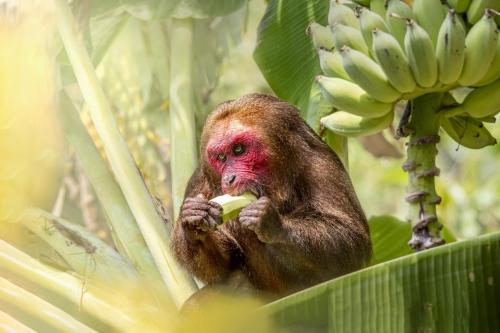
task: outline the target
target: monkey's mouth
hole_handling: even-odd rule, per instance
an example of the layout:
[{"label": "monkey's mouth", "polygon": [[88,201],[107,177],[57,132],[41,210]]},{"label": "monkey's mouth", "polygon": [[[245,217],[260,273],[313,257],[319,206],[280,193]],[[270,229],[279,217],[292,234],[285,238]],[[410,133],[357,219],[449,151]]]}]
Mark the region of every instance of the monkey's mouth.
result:
[{"label": "monkey's mouth", "polygon": [[251,183],[249,184],[245,184],[244,186],[240,186],[236,188],[229,189],[225,191],[228,194],[238,196],[248,192],[259,198],[265,195],[264,189],[258,184]]}]

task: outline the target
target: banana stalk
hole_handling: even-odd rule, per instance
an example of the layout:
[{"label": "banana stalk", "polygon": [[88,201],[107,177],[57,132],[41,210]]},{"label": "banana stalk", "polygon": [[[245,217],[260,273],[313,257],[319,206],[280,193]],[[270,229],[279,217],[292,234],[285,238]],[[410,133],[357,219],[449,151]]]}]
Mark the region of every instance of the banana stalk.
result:
[{"label": "banana stalk", "polygon": [[437,153],[436,145],[439,141],[438,131],[440,126],[439,117],[436,113],[441,105],[442,93],[432,93],[416,98],[413,102],[413,110],[408,127],[411,133],[407,148],[407,159],[402,168],[409,174],[406,199],[410,206],[409,217],[413,227],[413,234],[409,244],[414,250],[424,250],[444,243],[440,231],[442,227],[437,218],[436,205],[441,202],[441,198],[437,195],[435,187],[435,177],[439,175],[439,170],[434,163]]},{"label": "banana stalk", "polygon": [[[194,283],[178,265],[173,256],[170,249],[168,236],[161,217],[156,210],[153,201],[118,129],[105,95],[100,86],[90,59],[82,43],[78,38],[74,18],[68,5],[65,0],[56,0],[56,8],[58,28],[64,45],[83,95],[89,107],[90,115],[102,141],[113,172],[134,215],[144,238],[167,287],[176,304],[180,306],[195,290]],[[184,167],[188,169],[190,165]]]}]

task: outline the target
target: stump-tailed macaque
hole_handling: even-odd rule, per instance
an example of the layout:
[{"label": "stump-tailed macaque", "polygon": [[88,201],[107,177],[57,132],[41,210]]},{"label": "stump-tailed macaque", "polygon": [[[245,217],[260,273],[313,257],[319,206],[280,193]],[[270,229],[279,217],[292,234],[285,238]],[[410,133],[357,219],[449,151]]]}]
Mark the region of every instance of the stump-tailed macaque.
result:
[{"label": "stump-tailed macaque", "polygon": [[[176,258],[189,272],[207,284],[225,284],[235,276],[244,277],[253,289],[279,297],[360,268],[370,259],[371,245],[367,222],[348,176],[340,160],[300,117],[298,110],[288,103],[271,96],[260,94],[252,94],[221,104],[209,116],[204,127],[201,142],[200,165],[193,175],[187,187],[179,218],[173,230],[173,248]],[[250,191],[259,199],[242,210],[237,218],[221,225],[221,206],[208,200],[223,194],[237,195]]]}]

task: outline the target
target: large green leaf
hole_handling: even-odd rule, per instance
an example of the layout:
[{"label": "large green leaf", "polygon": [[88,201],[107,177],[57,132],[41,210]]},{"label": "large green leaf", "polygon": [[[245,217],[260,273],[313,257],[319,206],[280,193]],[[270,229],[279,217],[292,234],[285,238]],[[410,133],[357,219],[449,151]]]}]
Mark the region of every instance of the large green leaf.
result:
[{"label": "large green leaf", "polygon": [[[395,217],[387,215],[381,216],[374,216],[369,219],[370,234],[373,246],[373,256],[371,262],[372,265],[391,260],[405,255],[412,254],[414,251],[408,246],[408,242],[411,238],[412,232],[411,224],[409,222],[400,220]],[[443,230],[443,238],[447,244],[456,241],[456,240],[450,231],[444,227]]]},{"label": "large green leaf", "polygon": [[254,54],[254,58],[272,89],[279,97],[289,101],[303,110],[307,107],[311,85],[315,76],[320,73],[319,64],[316,53],[310,37],[306,35],[306,29],[310,23],[314,21],[325,24],[328,11],[328,1],[320,0],[305,1],[301,0],[271,0],[259,27],[257,44]]},{"label": "large green leaf", "polygon": [[390,260],[413,253],[407,242],[411,239],[411,226],[409,222],[402,221],[392,216],[375,216],[370,218],[369,222],[370,230],[370,234],[373,246],[373,256],[370,264],[376,264]]},{"label": "large green leaf", "polygon": [[496,305],[500,297],[500,232],[486,235],[470,240],[457,242],[407,256],[387,262],[335,279],[269,304],[266,308],[279,326],[296,332],[500,332],[500,305]]}]

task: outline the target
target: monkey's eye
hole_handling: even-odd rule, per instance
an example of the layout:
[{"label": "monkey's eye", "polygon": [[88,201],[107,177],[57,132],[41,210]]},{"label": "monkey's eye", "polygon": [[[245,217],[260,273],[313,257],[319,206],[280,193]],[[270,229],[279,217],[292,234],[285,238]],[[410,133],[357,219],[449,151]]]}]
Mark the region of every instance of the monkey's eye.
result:
[{"label": "monkey's eye", "polygon": [[234,146],[232,150],[234,155],[237,156],[243,154],[245,151],[245,146],[241,144],[238,144]]},{"label": "monkey's eye", "polygon": [[220,153],[216,155],[217,160],[218,160],[222,162],[225,162],[227,158],[225,154],[224,153]]}]

